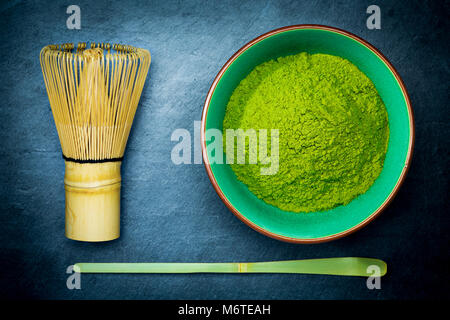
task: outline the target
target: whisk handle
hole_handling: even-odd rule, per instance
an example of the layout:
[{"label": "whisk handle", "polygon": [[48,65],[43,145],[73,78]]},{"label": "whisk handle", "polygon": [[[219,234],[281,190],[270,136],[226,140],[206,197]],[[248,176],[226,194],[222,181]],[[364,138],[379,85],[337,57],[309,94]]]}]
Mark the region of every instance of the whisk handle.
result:
[{"label": "whisk handle", "polygon": [[121,182],[120,169],[121,161],[97,163],[78,163],[70,161],[65,161],[66,165],[65,179],[66,209],[66,237],[74,240],[94,242],[114,240],[120,236],[120,194]]}]

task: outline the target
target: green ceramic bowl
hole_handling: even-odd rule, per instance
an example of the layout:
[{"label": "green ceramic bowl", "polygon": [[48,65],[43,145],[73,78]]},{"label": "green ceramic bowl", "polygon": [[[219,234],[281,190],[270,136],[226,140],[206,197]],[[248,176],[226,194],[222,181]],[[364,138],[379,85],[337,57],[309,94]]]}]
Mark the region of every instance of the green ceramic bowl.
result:
[{"label": "green ceramic bowl", "polygon": [[[217,193],[231,211],[240,219],[254,229],[268,236],[281,240],[298,243],[310,243],[328,241],[344,236],[364,226],[379,214],[393,198],[404,178],[410,162],[414,139],[414,128],[413,115],[409,98],[402,80],[393,67],[381,53],[367,42],[348,32],[334,28],[316,25],[297,25],[274,30],[258,37],[247,44],[232,56],[217,75],[207,95],[202,116],[201,139],[204,161],[208,175]],[[206,150],[209,141],[205,141],[205,131],[212,128],[221,130],[227,103],[234,89],[256,66],[266,61],[282,56],[295,54],[300,52],[323,53],[339,56],[349,60],[370,78],[376,87],[387,108],[390,130],[390,139],[383,169],[379,177],[366,193],[357,197],[347,205],[337,207],[331,210],[311,213],[297,213],[283,211],[264,202],[251,193],[245,185],[238,180],[228,164],[210,164]]]}]

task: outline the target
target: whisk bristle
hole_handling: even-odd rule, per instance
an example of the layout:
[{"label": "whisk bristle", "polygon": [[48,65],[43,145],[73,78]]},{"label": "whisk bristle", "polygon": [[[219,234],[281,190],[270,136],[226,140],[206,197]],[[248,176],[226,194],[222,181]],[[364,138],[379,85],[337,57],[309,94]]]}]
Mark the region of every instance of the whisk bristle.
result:
[{"label": "whisk bristle", "polygon": [[40,55],[41,65],[53,115],[60,140],[64,158],[76,161],[100,161],[122,158],[128,137],[150,64],[150,54],[147,50],[121,45],[111,45],[107,43],[91,44],[87,50],[86,43],[79,43],[74,53],[74,44],[50,45],[43,48]]}]

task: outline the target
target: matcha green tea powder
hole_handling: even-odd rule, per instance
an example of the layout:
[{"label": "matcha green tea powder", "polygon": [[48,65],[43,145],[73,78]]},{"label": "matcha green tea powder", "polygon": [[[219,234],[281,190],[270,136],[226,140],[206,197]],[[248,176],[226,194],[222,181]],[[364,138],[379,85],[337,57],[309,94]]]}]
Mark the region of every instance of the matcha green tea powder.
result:
[{"label": "matcha green tea powder", "polygon": [[[279,129],[279,167],[277,173],[272,175],[262,175],[260,169],[267,166],[258,159],[258,164],[230,164],[238,179],[248,186],[249,190],[267,203],[286,211],[303,212],[321,211],[347,204],[359,195],[365,193],[378,177],[382,169],[389,137],[388,117],[384,104],[372,82],[357,67],[347,60],[333,55],[301,53],[266,62],[256,67],[235,89],[228,103],[223,125],[225,138],[227,129],[255,129],[267,129],[270,155],[270,129]],[[249,149],[247,140],[246,153]]]}]

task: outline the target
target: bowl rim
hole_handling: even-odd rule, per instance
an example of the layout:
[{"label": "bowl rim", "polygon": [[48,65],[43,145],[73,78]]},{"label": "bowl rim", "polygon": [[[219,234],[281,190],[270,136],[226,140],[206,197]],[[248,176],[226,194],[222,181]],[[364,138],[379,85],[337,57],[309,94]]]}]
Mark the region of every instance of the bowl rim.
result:
[{"label": "bowl rim", "polygon": [[[334,27],[316,24],[300,24],[287,26],[275,29],[265,33],[255,38],[247,43],[234,53],[223,66],[215,77],[211,85],[206,97],[202,113],[201,124],[201,134],[200,138],[202,151],[203,162],[208,176],[216,192],[224,203],[233,214],[248,226],[262,234],[272,238],[286,242],[307,244],[328,242],[334,240],[344,237],[364,227],[381,213],[390,203],[397,193],[405,178],[411,163],[412,154],[414,145],[415,135],[414,117],[409,95],[402,79],[397,71],[385,56],[375,47],[363,39],[350,32]],[[378,56],[390,70],[394,76],[402,91],[407,107],[408,111],[410,135],[409,140],[409,145],[406,160],[400,176],[396,184],[390,194],[378,208],[366,218],[356,225],[344,231],[323,237],[313,238],[297,238],[285,236],[271,232],[257,225],[248,219],[232,205],[220,188],[214,176],[207,156],[206,143],[206,120],[212,96],[216,88],[218,83],[229,66],[244,52],[252,46],[261,41],[271,36],[284,32],[299,29],[310,29],[323,30],[340,34],[352,38],[369,49]]]}]

